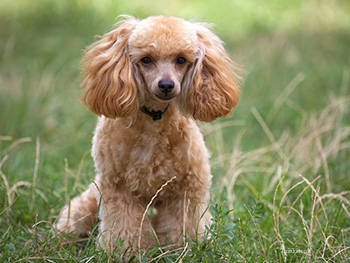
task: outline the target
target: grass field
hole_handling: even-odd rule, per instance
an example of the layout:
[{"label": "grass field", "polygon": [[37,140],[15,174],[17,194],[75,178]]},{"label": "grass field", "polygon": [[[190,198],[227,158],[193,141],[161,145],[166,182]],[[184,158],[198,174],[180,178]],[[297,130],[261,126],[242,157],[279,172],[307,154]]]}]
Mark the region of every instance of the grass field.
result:
[{"label": "grass field", "polygon": [[[338,0],[255,1],[251,0],[166,1],[162,0],[151,1],[71,0],[5,0],[0,3],[0,262],[106,262],[134,260],[141,262],[350,262],[350,14],[350,2]],[[107,254],[97,247],[94,234],[88,239],[69,242],[63,237],[55,236],[53,225],[63,205],[84,190],[94,177],[93,161],[90,156],[91,140],[96,118],[79,103],[79,63],[83,49],[94,41],[96,36],[107,32],[120,14],[130,14],[140,18],[158,14],[172,15],[214,23],[216,33],[224,40],[226,48],[238,64],[242,65],[242,75],[245,79],[242,98],[232,117],[200,125],[208,147],[212,154],[211,162],[213,178],[211,211],[213,215],[213,223],[208,229],[207,237],[202,243],[190,241],[183,247],[169,249],[157,247],[150,251],[142,251],[132,259],[122,253]]]}]

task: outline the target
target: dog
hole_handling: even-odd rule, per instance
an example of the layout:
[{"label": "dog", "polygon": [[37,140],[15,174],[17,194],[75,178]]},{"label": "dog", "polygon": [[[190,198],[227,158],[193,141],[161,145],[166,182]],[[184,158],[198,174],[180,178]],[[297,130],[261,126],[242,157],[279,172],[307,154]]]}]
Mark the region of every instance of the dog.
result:
[{"label": "dog", "polygon": [[[185,237],[200,240],[205,230],[205,226],[210,224],[211,216],[208,210],[209,192],[212,177],[209,162],[209,155],[196,121],[210,122],[218,118],[230,115],[233,107],[237,105],[240,93],[240,78],[237,73],[237,67],[225,50],[221,41],[211,30],[210,24],[186,21],[177,17],[155,16],[140,20],[124,15],[113,29],[96,42],[87,48],[82,60],[83,64],[82,83],[83,90],[82,101],[90,111],[99,116],[93,139],[92,154],[95,163],[96,177],[85,192],[78,196],[62,209],[56,227],[61,231],[87,235],[92,231],[94,220],[100,220],[98,241],[103,249],[114,250],[117,240],[124,240],[122,247],[141,248],[146,249],[157,244],[167,244],[182,245]],[[156,210],[152,219],[146,212],[151,206]]]}]

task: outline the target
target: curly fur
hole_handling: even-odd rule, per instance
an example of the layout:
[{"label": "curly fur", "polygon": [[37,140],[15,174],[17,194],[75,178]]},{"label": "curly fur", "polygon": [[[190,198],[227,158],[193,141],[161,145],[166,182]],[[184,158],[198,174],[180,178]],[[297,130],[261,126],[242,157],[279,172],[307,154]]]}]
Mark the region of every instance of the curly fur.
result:
[{"label": "curly fur", "polygon": [[[202,23],[191,23],[175,17],[156,16],[141,20],[130,17],[126,17],[116,24],[115,29],[105,35],[98,41],[87,48],[83,61],[84,65],[82,85],[84,89],[82,99],[88,109],[99,116],[93,140],[92,154],[96,169],[96,178],[86,191],[74,199],[62,209],[57,225],[58,229],[67,232],[71,231],[85,235],[91,231],[99,208],[100,232],[99,239],[101,247],[112,250],[118,238],[126,239],[123,246],[137,247],[138,240],[141,248],[147,248],[155,244],[154,232],[162,244],[170,243],[181,244],[184,234],[192,238],[200,237],[211,217],[207,209],[211,179],[209,156],[202,136],[194,120],[209,122],[230,114],[233,107],[238,103],[239,93],[239,79],[234,70],[235,66],[225,51],[221,41],[210,29],[209,25]],[[163,111],[167,109],[160,120],[155,121],[139,109],[144,106],[151,111]],[[141,222],[146,208],[151,200],[155,200],[152,204],[156,211],[154,219],[147,217]],[[162,91],[160,83],[165,80],[172,83],[170,90]]]}]

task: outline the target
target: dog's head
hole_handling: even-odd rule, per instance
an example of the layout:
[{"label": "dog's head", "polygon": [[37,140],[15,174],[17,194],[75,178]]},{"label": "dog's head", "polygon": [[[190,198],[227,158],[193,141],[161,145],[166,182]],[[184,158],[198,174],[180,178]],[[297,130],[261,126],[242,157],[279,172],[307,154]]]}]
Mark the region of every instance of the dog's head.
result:
[{"label": "dog's head", "polygon": [[207,24],[199,23],[191,23],[181,19],[173,17],[158,16],[148,18],[140,21],[128,16],[116,24],[116,28],[103,36],[100,40],[88,48],[83,59],[84,63],[83,80],[84,91],[82,100],[93,113],[111,118],[120,117],[135,116],[143,105],[153,110],[164,109],[170,102],[174,103],[185,116],[191,116],[196,119],[208,122],[231,113],[232,108],[237,104],[239,96],[238,78],[234,70],[234,64],[225,51],[219,38],[211,32]]}]

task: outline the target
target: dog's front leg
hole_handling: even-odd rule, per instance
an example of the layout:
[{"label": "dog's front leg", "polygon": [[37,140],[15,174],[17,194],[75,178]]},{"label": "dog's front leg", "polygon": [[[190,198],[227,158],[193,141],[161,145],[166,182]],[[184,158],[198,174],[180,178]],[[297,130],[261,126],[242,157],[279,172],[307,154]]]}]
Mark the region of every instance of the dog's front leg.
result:
[{"label": "dog's front leg", "polygon": [[204,201],[208,198],[203,198],[203,202],[198,202],[190,196],[185,196],[168,199],[162,206],[158,208],[158,213],[155,220],[155,228],[158,238],[162,244],[167,244],[169,243],[177,245],[183,245],[186,236],[192,239],[192,240],[201,239],[205,229],[205,225],[209,225],[211,217],[207,205]]},{"label": "dog's front leg", "polygon": [[152,227],[149,219],[146,215],[142,224],[142,231],[139,230],[145,209],[136,198],[132,197],[132,195],[121,188],[116,189],[111,185],[106,184],[101,186],[100,185],[101,203],[99,216],[100,220],[100,233],[99,242],[102,248],[113,251],[118,244],[123,240],[122,249],[126,248],[130,246],[133,250],[139,248],[143,249],[149,247],[154,239],[152,236]]}]

